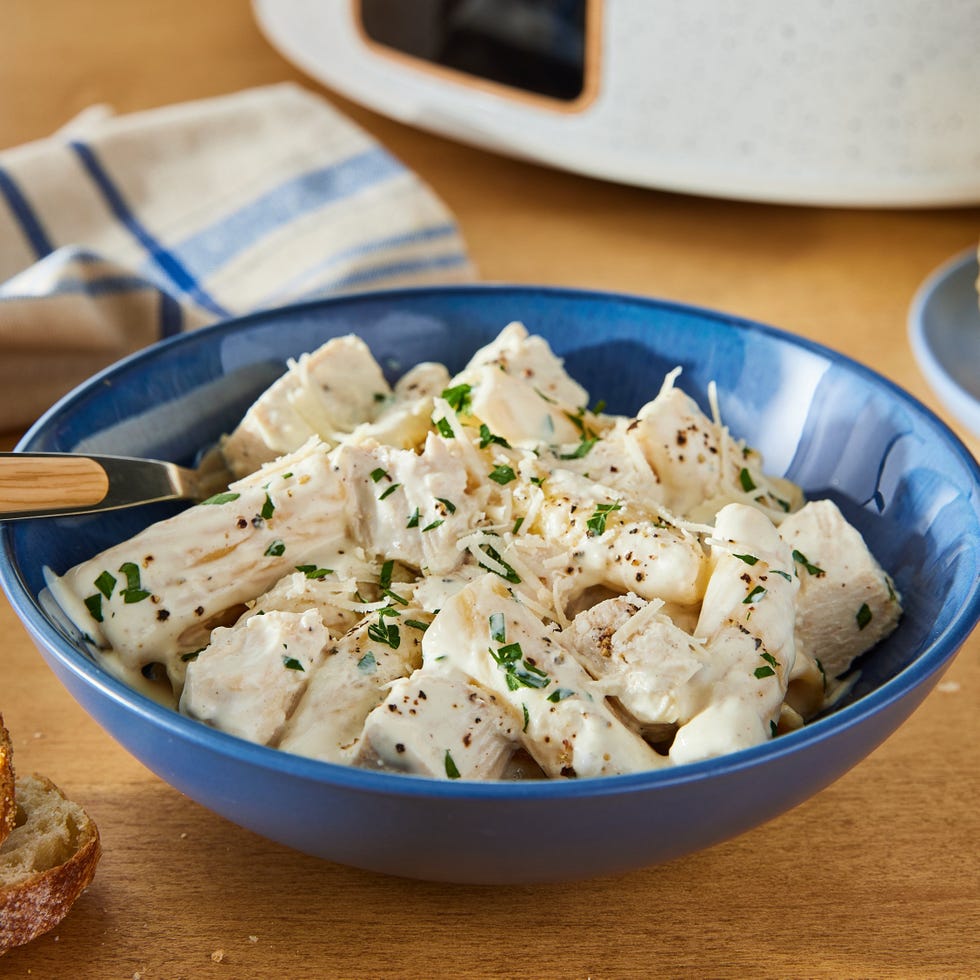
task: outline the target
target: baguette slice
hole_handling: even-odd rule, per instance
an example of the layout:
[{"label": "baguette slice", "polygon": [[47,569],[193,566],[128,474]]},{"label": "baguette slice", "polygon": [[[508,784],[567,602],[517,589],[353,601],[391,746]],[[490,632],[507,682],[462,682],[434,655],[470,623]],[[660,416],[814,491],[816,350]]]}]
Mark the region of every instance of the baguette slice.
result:
[{"label": "baguette slice", "polygon": [[12,747],[8,731],[4,726],[2,714],[0,717],[0,845],[14,828],[16,811],[15,796],[15,780],[12,759]]},{"label": "baguette slice", "polygon": [[28,942],[57,925],[93,878],[102,851],[97,827],[81,807],[67,799],[58,787],[44,777],[35,775],[16,780],[16,817],[14,829],[0,848],[0,955],[11,948]]}]

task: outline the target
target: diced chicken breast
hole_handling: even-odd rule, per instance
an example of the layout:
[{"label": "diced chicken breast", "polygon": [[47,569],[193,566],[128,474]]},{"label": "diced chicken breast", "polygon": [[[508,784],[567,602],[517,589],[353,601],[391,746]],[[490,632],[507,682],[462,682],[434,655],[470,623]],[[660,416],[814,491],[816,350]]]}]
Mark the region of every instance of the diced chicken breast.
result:
[{"label": "diced chicken breast", "polygon": [[332,762],[349,763],[358,750],[360,734],[368,714],[384,697],[390,683],[409,674],[421,665],[421,630],[404,622],[413,616],[407,609],[402,616],[380,616],[376,613],[368,616],[330,647],[291,717],[280,741],[280,748],[297,754]]},{"label": "diced chicken breast", "polygon": [[385,700],[367,716],[354,763],[369,768],[379,768],[439,778],[498,779],[503,775],[517,743],[516,720],[511,711],[500,706],[495,695],[479,688],[460,675],[428,671],[424,668],[392,683]]},{"label": "diced chicken breast", "polygon": [[274,745],[296,703],[321,660],[323,650],[330,640],[330,635],[313,609],[303,613],[271,612],[230,628],[218,628],[213,631],[211,642],[188,666],[180,706],[181,712],[223,731],[265,745]]},{"label": "diced chicken breast", "polygon": [[524,325],[515,321],[504,328],[492,342],[479,350],[473,355],[463,373],[479,367],[490,366],[501,372],[514,377],[537,389],[557,403],[575,411],[586,405],[588,401],[588,392],[565,372],[562,360],[555,355],[544,338],[530,335]]},{"label": "diced chicken breast", "polygon": [[289,366],[288,372],[262,394],[220,449],[231,471],[239,477],[255,471],[262,464],[297,449],[313,435],[330,445],[336,444],[340,434],[351,432],[358,424],[373,420],[391,394],[391,389],[366,344],[354,335],[332,339],[313,352],[303,355]]},{"label": "diced chicken breast", "polygon": [[353,443],[364,442],[373,442],[405,449],[415,449],[422,446],[430,429],[434,399],[440,395],[449,384],[449,373],[443,365],[426,362],[414,367],[396,383],[393,395],[382,401],[380,410],[373,421],[360,424],[352,431],[349,441]]},{"label": "diced chicken breast", "polygon": [[231,485],[228,491],[155,525],[74,568],[61,577],[50,576],[48,585],[57,601],[100,646],[111,646],[124,666],[137,671],[150,662],[164,662],[174,680],[184,674],[179,656],[207,643],[207,629],[228,613],[238,614],[244,604],[266,590],[315,551],[339,547],[346,534],[344,489],[323,445],[312,442],[263,471]]},{"label": "diced chicken breast", "polygon": [[430,574],[448,574],[461,562],[455,542],[481,518],[484,494],[468,492],[468,474],[455,455],[451,441],[431,436],[421,454],[377,445],[344,445],[337,451],[336,458],[348,499],[347,520],[351,538],[366,551],[398,560]]},{"label": "diced chicken breast", "polygon": [[433,621],[422,640],[425,670],[446,670],[462,674],[497,697],[517,721],[523,746],[549,776],[583,777],[636,771],[660,767],[667,762],[619,720],[602,698],[591,695],[591,679],[565,645],[557,631],[546,626],[511,594],[502,578],[489,573],[454,595]]},{"label": "diced chicken breast", "polygon": [[545,497],[533,528],[567,559],[557,567],[567,583],[565,590],[569,598],[588,588],[602,584],[617,592],[634,592],[644,598],[659,598],[684,605],[697,602],[701,596],[707,565],[705,553],[696,537],[639,505],[623,500],[610,489],[565,471],[557,471],[544,485]]},{"label": "diced chicken breast", "polygon": [[600,683],[600,687],[608,696],[615,697],[645,735],[655,741],[673,734],[673,726],[690,721],[688,711],[692,699],[685,694],[686,685],[704,668],[708,654],[703,644],[681,630],[661,611],[662,603],[649,602],[634,594],[608,599],[579,614],[565,633],[580,661]]},{"label": "diced chicken breast", "polygon": [[712,548],[712,572],[705,591],[696,634],[706,645],[705,667],[685,689],[690,702],[681,709],[692,719],[680,727],[669,752],[672,761],[679,764],[709,758],[763,742],[773,734],[795,661],[795,601],[799,583],[794,573],[790,551],[769,519],[760,510],[741,504],[729,504],[718,513]]},{"label": "diced chicken breast", "polygon": [[868,549],[860,533],[845,519],[836,505],[828,499],[809,503],[781,524],[779,532],[792,550],[801,585],[798,603],[797,629],[800,646],[820,664],[829,678],[837,677],[846,671],[854,659],[894,631],[901,615],[900,600],[892,582]]},{"label": "diced chicken breast", "polygon": [[696,520],[711,521],[720,508],[730,502],[748,503],[771,512],[770,516],[776,519],[803,503],[798,488],[784,480],[769,478],[764,474],[760,455],[735,441],[724,428],[707,417],[692,398],[675,386],[670,378],[656,398],[643,407],[626,431],[635,440],[660,479],[663,504],[670,512]]}]

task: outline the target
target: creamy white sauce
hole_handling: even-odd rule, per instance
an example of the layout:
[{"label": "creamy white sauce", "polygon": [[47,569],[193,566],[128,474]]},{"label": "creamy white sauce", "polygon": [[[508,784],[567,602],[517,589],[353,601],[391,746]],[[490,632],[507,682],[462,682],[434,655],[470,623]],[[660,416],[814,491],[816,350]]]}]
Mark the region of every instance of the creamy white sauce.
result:
[{"label": "creamy white sauce", "polygon": [[555,778],[598,776],[683,764],[754,745],[803,722],[839,697],[852,661],[896,626],[901,606],[890,580],[832,503],[803,504],[798,488],[763,473],[761,457],[726,431],[715,406],[710,419],[676,385],[677,371],[635,418],[597,414],[545,342],[514,323],[452,379],[441,365],[418,365],[391,390],[363,341],[342,337],[301,358],[259,399],[222,449],[240,478],[221,496],[152,527],[47,582],[52,595],[107,668],[206,723],[263,744],[330,761],[453,779],[500,778],[515,768]]}]

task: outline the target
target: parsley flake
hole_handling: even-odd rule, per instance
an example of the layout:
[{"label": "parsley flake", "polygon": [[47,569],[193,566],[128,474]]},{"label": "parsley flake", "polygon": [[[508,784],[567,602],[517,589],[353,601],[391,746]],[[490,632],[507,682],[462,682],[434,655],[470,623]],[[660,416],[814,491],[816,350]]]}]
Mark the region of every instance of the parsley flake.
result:
[{"label": "parsley flake", "polygon": [[379,495],[378,500],[382,501],[395,492],[402,484],[397,483],[393,483],[388,487]]},{"label": "parsley flake", "polygon": [[289,657],[283,656],[283,664],[285,668],[298,671],[305,672],[305,668],[299,660],[293,657]]},{"label": "parsley flake", "polygon": [[450,423],[445,418],[441,418],[433,423],[441,436],[448,439],[455,438],[455,434]]},{"label": "parsley flake", "polygon": [[372,652],[369,651],[357,661],[357,668],[364,673],[370,673],[374,672],[377,666],[377,662]]},{"label": "parsley flake", "polygon": [[413,512],[409,517],[405,528],[413,528],[418,527],[421,517],[419,508],[417,506]]},{"label": "parsley flake", "polygon": [[751,492],[757,488],[748,469],[743,467],[740,471],[739,476],[739,481],[742,488],[745,492]]},{"label": "parsley flake", "polygon": [[445,755],[444,765],[446,774],[449,779],[459,779],[461,775],[453,759],[449,750],[447,748]]},{"label": "parsley flake", "polygon": [[234,501],[240,498],[240,493],[227,491],[216,494],[200,502],[203,505],[220,505]]},{"label": "parsley flake", "polygon": [[762,585],[757,585],[750,591],[746,597],[742,600],[743,604],[750,604],[764,597],[767,590]]},{"label": "parsley flake", "polygon": [[95,621],[100,623],[104,621],[102,609],[102,595],[97,593],[85,598],[84,603],[90,614]]},{"label": "parsley flake", "polygon": [[472,389],[470,385],[463,383],[444,390],[440,396],[446,400],[456,413],[469,413],[471,409],[471,393]]},{"label": "parsley flake", "polygon": [[823,569],[809,562],[805,555],[798,550],[793,550],[792,555],[794,562],[803,566],[808,573],[816,577],[820,577],[826,574]]},{"label": "parsley flake", "polygon": [[574,691],[564,688],[558,688],[547,697],[548,702],[557,703],[573,695]]},{"label": "parsley flake", "polygon": [[393,649],[398,649],[400,642],[400,634],[398,626],[395,623],[387,624],[382,619],[377,623],[368,627],[368,636],[373,640],[381,644],[386,645]]},{"label": "parsley flake", "polygon": [[622,510],[622,504],[618,501],[612,504],[598,504],[594,512],[587,522],[588,536],[597,536],[605,533],[607,519],[610,513]]},{"label": "parsley flake", "polygon": [[757,556],[746,554],[733,554],[734,557],[751,566],[757,564],[759,560]]},{"label": "parsley flake", "polygon": [[264,553],[265,556],[278,557],[283,555],[285,551],[285,543],[280,539],[275,539],[270,544]]},{"label": "parsley flake", "polygon": [[370,476],[371,480],[376,483],[385,478],[390,478],[386,470],[380,467],[379,467],[370,472]]},{"label": "parsley flake", "polygon": [[872,613],[867,603],[863,603],[858,611],[856,615],[856,620],[859,630],[863,630],[868,626],[872,619]]},{"label": "parsley flake", "polygon": [[94,580],[94,584],[101,594],[107,599],[111,598],[113,590],[118,580],[107,571],[104,571]]},{"label": "parsley flake", "polygon": [[511,466],[504,464],[499,464],[488,474],[489,478],[500,485],[505,485],[510,482],[516,480],[516,474]]},{"label": "parsley flake", "polygon": [[319,567],[314,564],[301,565],[295,566],[296,570],[304,573],[307,579],[318,580],[324,578],[327,574],[332,574],[333,570],[328,568],[323,568]]},{"label": "parsley flake", "polygon": [[512,448],[506,439],[497,435],[493,434],[489,428],[485,423],[481,423],[479,431],[480,436],[479,445],[480,449],[485,448],[491,444],[498,444],[507,449]]},{"label": "parsley flake", "polygon": [[498,569],[477,560],[480,567],[498,574],[506,580],[514,584],[521,584],[521,579],[514,569],[510,566],[490,544],[485,543],[480,545],[480,549],[484,552],[486,556],[503,568],[505,572],[501,573]]},{"label": "parsley flake", "polygon": [[449,514],[454,514],[457,508],[455,504],[449,500],[445,498],[437,497],[436,501],[444,505]]},{"label": "parsley flake", "polygon": [[261,508],[260,515],[264,520],[268,520],[272,518],[276,508],[268,492],[266,492],[265,499]]},{"label": "parsley flake", "polygon": [[423,533],[436,529],[444,523],[444,519],[436,519],[421,529]]}]

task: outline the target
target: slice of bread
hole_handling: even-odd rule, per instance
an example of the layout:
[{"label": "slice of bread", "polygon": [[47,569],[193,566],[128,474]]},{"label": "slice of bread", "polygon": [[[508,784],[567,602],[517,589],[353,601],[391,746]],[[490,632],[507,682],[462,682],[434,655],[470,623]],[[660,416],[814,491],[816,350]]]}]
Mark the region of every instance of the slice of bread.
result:
[{"label": "slice of bread", "polygon": [[0,847],[0,954],[15,946],[26,943],[57,925],[93,878],[102,851],[97,827],[82,808],[65,797],[61,790],[45,777],[35,775],[18,779],[15,784],[16,800],[14,828]]},{"label": "slice of bread", "polygon": [[14,828],[16,810],[15,799],[15,779],[12,761],[12,747],[8,731],[4,727],[2,714],[0,717],[0,845]]}]

